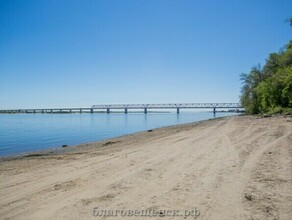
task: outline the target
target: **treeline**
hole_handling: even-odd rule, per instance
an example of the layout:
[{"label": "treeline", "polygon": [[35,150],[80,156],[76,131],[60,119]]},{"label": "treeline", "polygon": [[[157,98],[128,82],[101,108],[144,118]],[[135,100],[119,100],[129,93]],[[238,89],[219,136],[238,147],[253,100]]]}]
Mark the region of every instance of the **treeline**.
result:
[{"label": "treeline", "polygon": [[[286,111],[291,112],[292,108],[292,41],[290,40],[283,50],[277,53],[270,54],[263,67],[253,67],[249,73],[242,73],[240,76],[243,86],[241,90],[241,95],[240,99],[241,103],[244,107],[247,113],[251,114],[266,113],[274,113]],[[290,20],[290,24],[292,27],[292,17]]]}]

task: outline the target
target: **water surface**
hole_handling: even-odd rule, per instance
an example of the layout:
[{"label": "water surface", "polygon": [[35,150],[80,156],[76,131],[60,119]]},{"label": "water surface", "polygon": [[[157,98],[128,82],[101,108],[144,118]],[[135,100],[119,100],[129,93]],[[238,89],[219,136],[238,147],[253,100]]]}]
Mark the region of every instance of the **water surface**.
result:
[{"label": "water surface", "polygon": [[[140,131],[166,126],[193,122],[207,119],[214,118],[213,112],[181,112],[180,114],[172,113],[150,113],[146,114],[140,113],[132,113],[126,114],[120,113],[102,114],[104,113],[88,114],[0,114],[0,156],[4,156],[33,151],[66,145],[75,145],[83,143],[102,140]],[[216,113],[216,117],[235,115],[236,113],[221,113]]]}]

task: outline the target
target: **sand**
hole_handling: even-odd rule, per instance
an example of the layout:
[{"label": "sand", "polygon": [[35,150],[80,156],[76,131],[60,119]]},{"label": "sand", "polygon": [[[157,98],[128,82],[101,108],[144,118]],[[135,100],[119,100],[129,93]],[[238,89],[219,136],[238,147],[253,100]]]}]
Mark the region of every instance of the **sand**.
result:
[{"label": "sand", "polygon": [[[56,152],[44,152],[11,158],[0,159],[0,219],[185,219],[214,219],[218,220],[239,219],[291,219],[292,213],[292,122],[291,118],[278,117],[264,118],[245,116],[237,116],[184,125],[157,129],[95,143],[85,144],[75,147],[68,147]],[[119,216],[94,216],[101,213],[101,209],[113,212]],[[154,215],[158,212],[158,216],[139,216],[145,209]],[[136,211],[136,217],[122,216],[126,214],[131,216],[131,210]],[[174,212],[182,216],[170,216]]]}]

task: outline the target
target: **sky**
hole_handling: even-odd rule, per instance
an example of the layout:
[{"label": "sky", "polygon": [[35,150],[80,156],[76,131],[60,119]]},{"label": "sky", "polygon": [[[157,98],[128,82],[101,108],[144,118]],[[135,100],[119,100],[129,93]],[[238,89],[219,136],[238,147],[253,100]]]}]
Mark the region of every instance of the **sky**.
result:
[{"label": "sky", "polygon": [[291,39],[292,29],[287,21],[292,15],[292,1],[288,0],[168,0],[25,0],[0,0],[0,109],[75,107],[89,107],[95,104],[152,103],[220,102],[238,102],[241,84],[239,77],[240,73],[247,72],[253,67],[263,63],[270,53],[279,51]]}]

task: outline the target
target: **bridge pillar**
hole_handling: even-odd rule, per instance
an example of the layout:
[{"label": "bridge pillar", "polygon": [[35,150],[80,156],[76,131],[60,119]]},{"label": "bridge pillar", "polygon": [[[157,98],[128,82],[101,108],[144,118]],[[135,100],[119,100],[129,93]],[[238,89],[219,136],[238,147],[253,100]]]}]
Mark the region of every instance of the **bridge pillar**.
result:
[{"label": "bridge pillar", "polygon": [[43,115],[44,111],[44,110],[41,111]]},{"label": "bridge pillar", "polygon": [[79,111],[80,111],[81,114],[82,112],[82,108],[81,107]]},{"label": "bridge pillar", "polygon": [[177,114],[179,114],[180,110],[181,109],[177,108]]},{"label": "bridge pillar", "polygon": [[111,113],[110,112],[110,108],[107,108],[107,114]]},{"label": "bridge pillar", "polygon": [[125,109],[125,114],[129,113],[128,112],[128,109],[126,107]]},{"label": "bridge pillar", "polygon": [[72,113],[72,109],[70,109],[69,112]]},{"label": "bridge pillar", "polygon": [[147,114],[147,108],[144,108],[144,113]]},{"label": "bridge pillar", "polygon": [[216,114],[216,107],[213,108],[213,113]]},{"label": "bridge pillar", "polygon": [[51,108],[50,112],[53,113],[53,110]]},{"label": "bridge pillar", "polygon": [[36,110],[34,110],[33,113],[36,113]]},{"label": "bridge pillar", "polygon": [[90,111],[91,115],[93,112],[93,108],[91,108]]}]

